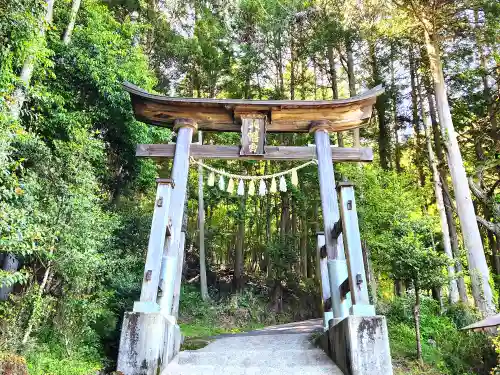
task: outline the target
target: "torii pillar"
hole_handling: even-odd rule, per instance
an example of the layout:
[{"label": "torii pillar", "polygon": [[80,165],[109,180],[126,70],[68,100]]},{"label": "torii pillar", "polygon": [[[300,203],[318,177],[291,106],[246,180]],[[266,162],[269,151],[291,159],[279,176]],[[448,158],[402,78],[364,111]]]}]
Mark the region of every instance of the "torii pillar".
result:
[{"label": "torii pillar", "polygon": [[140,301],[134,303],[134,311],[125,314],[120,341],[117,370],[125,375],[155,375],[161,373],[180,349],[181,334],[176,319],[178,308],[184,250],[185,233],[182,232],[183,219],[189,169],[190,146],[193,134],[197,127],[196,121],[188,119],[177,119],[174,128],[178,132],[172,174],[175,186],[172,190],[172,180],[159,179],[151,230]]},{"label": "torii pillar", "polygon": [[[349,299],[341,300],[340,291],[340,286],[344,280],[348,277],[347,266],[345,258],[342,236],[336,238],[332,235],[335,225],[340,219],[338,200],[335,185],[335,180],[333,164],[331,156],[330,133],[330,124],[326,121],[316,121],[311,124],[310,131],[314,133],[318,166],[320,191],[324,231],[328,270],[328,276],[330,288],[330,295],[334,322],[337,322],[349,315]],[[325,312],[325,321],[331,315]],[[325,328],[328,328],[328,321],[326,321]]]}]

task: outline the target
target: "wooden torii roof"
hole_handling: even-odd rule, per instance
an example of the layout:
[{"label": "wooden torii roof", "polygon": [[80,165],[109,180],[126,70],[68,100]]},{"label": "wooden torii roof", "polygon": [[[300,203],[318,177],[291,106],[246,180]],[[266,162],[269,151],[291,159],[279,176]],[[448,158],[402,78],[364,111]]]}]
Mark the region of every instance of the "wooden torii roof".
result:
[{"label": "wooden torii roof", "polygon": [[207,99],[189,98],[175,98],[152,94],[126,81],[123,86],[130,94],[135,116],[139,120],[149,124],[171,128],[175,119],[188,118],[196,121],[200,130],[234,132],[241,132],[241,117],[247,115],[267,115],[266,132],[309,132],[311,123],[318,121],[327,121],[330,126],[331,131],[342,131],[356,128],[369,121],[376,98],[384,92],[384,87],[378,86],[360,95],[347,99],[312,101],[280,100]]},{"label": "wooden torii roof", "polygon": [[471,330],[478,331],[485,330],[489,328],[500,327],[500,314],[495,314],[497,315],[490,316],[483,320],[467,326],[461,329],[464,330]]}]

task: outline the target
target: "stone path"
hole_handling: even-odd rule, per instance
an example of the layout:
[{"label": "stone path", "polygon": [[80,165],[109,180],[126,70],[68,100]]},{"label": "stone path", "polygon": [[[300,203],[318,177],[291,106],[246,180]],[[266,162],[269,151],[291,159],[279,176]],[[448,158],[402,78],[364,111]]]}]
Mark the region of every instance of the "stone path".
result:
[{"label": "stone path", "polygon": [[309,321],[278,326],[268,327],[264,329],[240,334],[219,336],[207,346],[196,351],[182,351],[162,375],[283,375],[344,375],[321,349],[315,347],[310,340],[312,333],[322,329],[320,320]]}]

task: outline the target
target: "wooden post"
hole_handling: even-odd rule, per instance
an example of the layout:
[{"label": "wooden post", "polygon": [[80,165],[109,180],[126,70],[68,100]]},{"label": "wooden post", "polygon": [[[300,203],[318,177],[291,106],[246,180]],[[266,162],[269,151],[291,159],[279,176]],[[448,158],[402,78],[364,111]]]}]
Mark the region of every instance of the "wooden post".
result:
[{"label": "wooden post", "polygon": [[332,232],[336,222],[340,219],[335,182],[333,164],[331,156],[330,140],[329,135],[329,126],[327,122],[314,122],[311,126],[311,131],[314,132],[316,147],[316,152],[318,163],[320,191],[324,228],[327,255],[329,264],[328,269],[330,285],[332,306],[334,318],[340,319],[346,316],[346,310],[340,296],[340,286],[343,282],[342,275],[345,275],[344,250],[343,252],[342,236],[338,236],[338,239],[333,237]]},{"label": "wooden post", "polygon": [[134,311],[138,312],[159,311],[159,307],[156,302],[160,277],[161,262],[165,241],[168,234],[169,220],[168,214],[169,210],[172,187],[172,180],[168,179],[158,179],[157,191],[148,247],[147,255],[140,298],[140,301],[134,304]]},{"label": "wooden post", "polygon": [[340,200],[342,224],[344,240],[344,244],[348,270],[349,287],[351,294],[352,305],[350,311],[351,315],[368,316],[375,316],[375,311],[374,306],[370,304],[368,290],[368,283],[364,267],[363,253],[362,251],[354,191],[352,183],[346,182],[342,182],[337,185],[340,192]]},{"label": "wooden post", "polygon": [[[179,258],[183,257],[183,253],[184,249],[180,247],[181,243],[181,233],[186,195],[187,183],[189,168],[190,147],[194,130],[197,130],[197,123],[190,119],[179,119],[175,121],[175,130],[177,130],[177,139],[172,171],[171,175],[176,183],[176,187],[172,193],[169,214],[172,222],[171,229],[171,237],[167,243],[164,253],[164,260],[172,262],[174,261],[179,262]],[[161,310],[165,315],[171,315],[175,291],[176,281],[182,275],[165,272],[165,278],[162,282],[162,290],[169,291],[174,287],[174,293],[168,292],[163,294],[159,302]],[[165,270],[178,270],[177,264],[175,265],[165,265]]]}]

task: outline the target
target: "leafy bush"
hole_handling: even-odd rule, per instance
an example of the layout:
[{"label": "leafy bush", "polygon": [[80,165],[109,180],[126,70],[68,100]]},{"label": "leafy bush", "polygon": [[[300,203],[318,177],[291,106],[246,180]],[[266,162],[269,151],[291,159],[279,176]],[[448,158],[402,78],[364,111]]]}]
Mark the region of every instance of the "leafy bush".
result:
[{"label": "leafy bush", "polygon": [[[421,304],[421,327],[423,358],[425,363],[435,366],[444,374],[454,375],[475,374],[482,374],[486,375],[494,364],[494,354],[487,336],[480,333],[460,331],[459,329],[467,323],[475,320],[477,313],[468,306],[460,305],[450,306],[444,315],[440,315],[438,302],[430,298],[424,297]],[[394,358],[410,358],[415,356],[415,331],[413,325],[412,309],[414,296],[409,295],[405,298],[397,298],[391,303],[381,303],[378,312],[386,315],[388,320],[392,354]]]},{"label": "leafy bush", "polygon": [[79,352],[70,355],[61,347],[55,346],[41,345],[27,355],[28,367],[30,375],[86,375],[95,373],[102,369],[103,366],[98,353],[91,349],[87,348],[81,348]]},{"label": "leafy bush", "polygon": [[494,375],[500,375],[500,336],[497,336],[497,337],[493,339],[493,346],[495,349],[497,356],[498,356],[497,361],[497,366],[492,370],[491,374]]},{"label": "leafy bush", "polygon": [[0,353],[0,373],[4,375],[28,375],[27,365],[25,358],[17,355],[6,353]]},{"label": "leafy bush", "polygon": [[246,289],[240,293],[223,298],[218,301],[214,301],[206,302],[202,301],[200,292],[195,285],[183,285],[181,290],[180,307],[180,317],[181,329],[184,335],[188,337],[204,337],[216,335],[221,333],[238,332],[256,329],[279,322],[283,317],[269,312],[267,308],[267,301],[250,289]]}]

